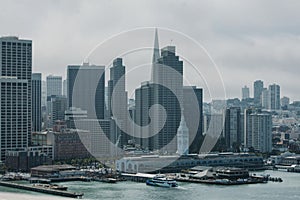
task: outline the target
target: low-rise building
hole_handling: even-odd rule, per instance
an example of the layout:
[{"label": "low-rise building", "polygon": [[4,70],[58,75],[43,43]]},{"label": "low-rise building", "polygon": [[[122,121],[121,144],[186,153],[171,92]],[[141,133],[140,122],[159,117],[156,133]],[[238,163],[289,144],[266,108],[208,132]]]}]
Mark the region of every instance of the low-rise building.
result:
[{"label": "low-rise building", "polygon": [[26,172],[30,170],[30,168],[38,166],[44,164],[50,164],[52,163],[51,154],[51,149],[53,148],[48,148],[44,147],[43,149],[39,148],[35,148],[29,147],[30,148],[25,148],[7,151],[6,154],[5,164],[8,170],[11,171],[22,171]]},{"label": "low-rise building", "polygon": [[68,160],[76,158],[86,158],[91,157],[91,156],[88,150],[90,147],[89,143],[91,142],[90,133],[89,131],[71,129],[67,129],[60,132],[48,132],[48,143],[52,144],[53,148],[53,160],[57,161]]},{"label": "low-rise building", "polygon": [[250,169],[262,169],[264,166],[263,158],[254,154],[242,153],[221,153],[217,154],[198,154],[184,156],[172,155],[165,156],[153,155],[149,156],[129,157],[125,157],[121,159],[116,161],[116,169],[121,172],[130,173],[134,173],[141,172],[139,173],[152,172],[176,172],[180,171],[184,169],[188,169],[197,166],[208,166],[215,167],[219,166],[230,167],[236,167]]},{"label": "low-rise building", "polygon": [[60,174],[66,172],[73,171],[77,170],[75,169],[77,168],[71,165],[40,165],[42,166],[38,166],[31,169],[31,176],[34,177],[60,177]]}]

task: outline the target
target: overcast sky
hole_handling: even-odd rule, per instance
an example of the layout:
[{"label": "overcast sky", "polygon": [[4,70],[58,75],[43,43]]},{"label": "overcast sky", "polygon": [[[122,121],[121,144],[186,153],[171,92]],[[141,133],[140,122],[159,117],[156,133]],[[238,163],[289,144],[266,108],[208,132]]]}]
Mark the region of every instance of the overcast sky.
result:
[{"label": "overcast sky", "polygon": [[[294,100],[300,100],[299,84],[300,58],[300,1],[255,0],[243,1],[238,0],[220,1],[209,0],[205,1],[198,0],[192,1],[184,0],[150,0],[146,1],[140,0],[133,1],[107,0],[91,0],[87,1],[65,0],[40,1],[36,0],[10,0],[6,1],[0,0],[0,35],[16,35],[22,38],[32,39],[34,44],[34,56],[33,71],[42,72],[44,77],[49,74],[66,76],[66,65],[71,64],[80,64],[87,55],[96,45],[121,32],[142,27],[158,27],[167,28],[181,32],[194,39],[205,47],[212,57],[217,65],[225,85],[227,97],[241,97],[241,86],[247,85],[253,94],[253,81],[257,79],[265,80],[265,84],[278,83],[281,87],[282,96],[287,96]],[[212,80],[216,77],[204,77]],[[92,64],[108,64],[104,62]],[[128,64],[125,58],[123,63]]]}]

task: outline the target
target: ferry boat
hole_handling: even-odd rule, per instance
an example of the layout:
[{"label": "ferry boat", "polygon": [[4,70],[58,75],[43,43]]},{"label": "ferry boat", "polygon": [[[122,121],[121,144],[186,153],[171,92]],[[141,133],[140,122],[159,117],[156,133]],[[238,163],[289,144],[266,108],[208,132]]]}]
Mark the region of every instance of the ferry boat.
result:
[{"label": "ferry boat", "polygon": [[167,176],[161,175],[156,175],[154,178],[150,179],[149,178],[146,182],[146,185],[153,186],[165,187],[169,188],[174,187],[178,187],[178,185],[176,181],[176,180],[165,177]]}]

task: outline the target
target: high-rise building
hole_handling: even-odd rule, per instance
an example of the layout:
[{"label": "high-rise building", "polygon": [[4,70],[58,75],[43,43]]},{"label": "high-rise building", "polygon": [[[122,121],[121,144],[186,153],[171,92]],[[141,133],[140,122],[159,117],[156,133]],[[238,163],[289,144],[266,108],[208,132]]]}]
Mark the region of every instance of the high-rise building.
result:
[{"label": "high-rise building", "polygon": [[0,122],[1,126],[0,133],[0,157],[2,161],[5,160],[5,156],[6,152],[18,148],[27,148],[31,139],[31,89],[32,67],[32,41],[20,39],[17,37],[9,36],[9,37],[0,37],[0,72],[1,96],[0,100],[1,108],[1,115]]},{"label": "high-rise building", "polygon": [[62,95],[66,97],[67,97],[67,80],[63,80],[63,89],[62,93],[63,91]]},{"label": "high-rise building", "polygon": [[244,132],[245,129],[244,128],[245,125],[244,120],[244,112],[243,114],[242,110],[245,110],[241,108],[240,117],[240,136],[241,142],[240,140],[241,144],[244,144],[245,133]]},{"label": "high-rise building", "polygon": [[50,75],[46,77],[47,87],[47,97],[54,96],[61,96],[62,94],[62,77],[60,76],[56,76]]},{"label": "high-rise building", "polygon": [[83,63],[83,65],[69,65],[67,69],[67,86],[68,104],[68,108],[73,107],[79,108],[87,111],[87,117],[90,119],[104,119],[104,113],[105,109],[104,104],[105,96],[104,92],[105,82],[104,66],[91,65],[88,63]]},{"label": "high-rise building", "polygon": [[246,86],[245,85],[242,89],[242,99],[246,99],[250,98],[250,91],[248,87]]},{"label": "high-rise building", "polygon": [[177,149],[177,138],[175,137],[180,123],[181,117],[181,110],[180,106],[182,102],[183,84],[183,61],[180,61],[178,56],[176,54],[175,46],[166,46],[161,51],[161,57],[157,61],[156,69],[153,78],[153,82],[157,83],[154,87],[154,104],[160,105],[165,109],[156,109],[154,120],[156,125],[158,125],[163,121],[164,113],[166,113],[166,120],[164,125],[160,132],[155,136],[154,141],[154,147],[162,152],[175,153]]},{"label": "high-rise building", "polygon": [[[154,84],[152,84],[148,81],[141,83],[141,87],[136,89],[135,92],[135,114],[134,118],[135,122],[138,125],[137,129],[139,130],[134,130],[135,136],[137,139],[136,143],[140,145],[143,149],[150,150],[154,150],[154,146],[153,139],[150,134],[153,130],[153,126],[151,124],[150,113],[150,109],[152,105],[153,107],[154,99],[153,94]],[[142,128],[146,126],[149,125],[149,128]]]},{"label": "high-rise building", "polygon": [[262,90],[261,98],[261,102],[262,108],[269,109],[270,106],[269,105],[270,94],[268,89],[266,88],[264,88],[263,92]]},{"label": "high-rise building", "polygon": [[254,82],[254,103],[257,105],[261,105],[261,96],[264,86],[263,81],[259,80],[258,80]]},{"label": "high-rise building", "polygon": [[245,112],[245,146],[249,148],[252,147],[257,150],[261,152],[271,152],[272,150],[272,117],[270,113],[264,112],[262,113],[261,111],[252,109],[246,109]]},{"label": "high-rise building", "polygon": [[269,109],[272,110],[280,110],[281,106],[280,108],[280,86],[275,84],[271,84],[273,85],[269,85]]},{"label": "high-rise building", "polygon": [[87,119],[87,111],[83,110],[79,109],[81,108],[76,108],[73,107],[69,108],[69,109],[65,111],[65,119],[67,127],[68,128],[72,129],[76,129],[75,121],[77,121],[81,119]]},{"label": "high-rise building", "polygon": [[153,50],[152,62],[151,77],[151,82],[153,82],[156,76],[157,77],[158,75],[158,68],[159,66],[157,64],[158,60],[160,57],[160,53],[158,37],[158,32],[156,28],[155,31],[154,45]]},{"label": "high-rise building", "polygon": [[121,144],[120,142],[121,147],[122,147],[127,144],[129,139],[132,138],[125,132],[128,132],[127,129],[128,122],[127,117],[127,93],[125,89],[125,67],[123,64],[122,58],[117,58],[113,60],[113,65],[110,69],[110,79],[108,83],[108,110],[109,116],[114,118],[119,126],[123,131],[121,133]]},{"label": "high-rise building", "polygon": [[41,80],[42,76],[41,73],[33,73],[32,76],[32,116],[32,130],[35,131],[41,131],[42,129],[42,116],[41,109],[42,107],[41,102],[42,98],[41,93]]},{"label": "high-rise building", "polygon": [[[205,114],[203,118],[204,118],[203,122],[204,130],[203,134],[217,134],[219,137],[218,133],[219,135],[222,131],[224,126],[224,114],[214,113],[210,113],[212,114]],[[224,136],[223,134],[222,136]]]},{"label": "high-rise building", "polygon": [[42,98],[41,102],[42,106],[47,106],[47,85],[46,81],[42,80],[42,90],[41,88],[42,92]]},{"label": "high-rise building", "polygon": [[65,112],[67,109],[67,98],[63,96],[51,96],[51,101],[50,99],[51,105],[51,107],[50,114],[51,112],[50,119],[48,127],[52,127],[55,123],[57,120],[64,121],[65,119]]},{"label": "high-rise building", "polygon": [[241,109],[238,107],[229,107],[231,108],[227,108],[225,112],[225,125],[224,132],[226,144],[227,148],[234,148],[232,149],[236,150],[236,148],[240,146],[241,142],[242,139],[240,138],[242,137],[241,132],[241,118],[240,120],[241,114]]},{"label": "high-rise building", "polygon": [[[189,140],[190,144],[189,151],[191,153],[199,153],[201,145],[201,141],[203,133],[203,92],[202,88],[198,88],[195,86],[184,86],[183,89],[183,110],[186,123],[189,130]],[[194,110],[197,109],[199,110]]]}]

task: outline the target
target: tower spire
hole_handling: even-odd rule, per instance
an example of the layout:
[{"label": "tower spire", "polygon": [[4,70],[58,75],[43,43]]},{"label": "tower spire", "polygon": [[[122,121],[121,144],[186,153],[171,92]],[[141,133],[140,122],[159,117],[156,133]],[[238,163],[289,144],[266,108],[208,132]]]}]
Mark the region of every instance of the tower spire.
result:
[{"label": "tower spire", "polygon": [[158,36],[158,32],[157,28],[155,28],[155,32],[154,45],[153,52],[152,63],[151,78],[152,82],[153,82],[155,74],[155,71],[156,65],[155,65],[160,56],[159,53],[159,45]]}]

